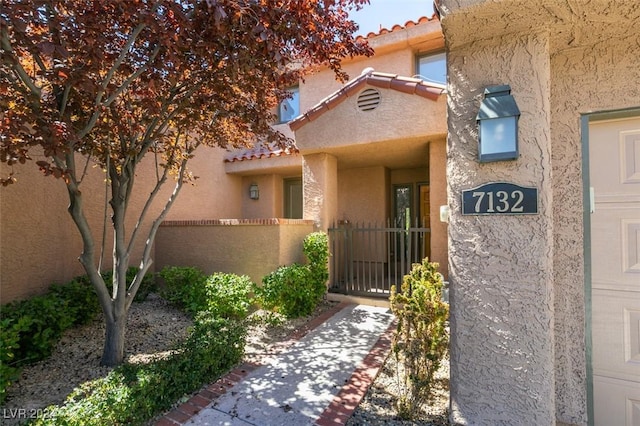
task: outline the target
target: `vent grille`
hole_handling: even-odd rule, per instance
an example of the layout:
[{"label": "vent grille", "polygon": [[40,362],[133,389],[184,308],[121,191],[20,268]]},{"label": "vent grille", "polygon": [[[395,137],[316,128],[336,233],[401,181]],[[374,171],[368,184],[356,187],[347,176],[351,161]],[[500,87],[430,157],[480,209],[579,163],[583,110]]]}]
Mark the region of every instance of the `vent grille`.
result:
[{"label": "vent grille", "polygon": [[362,91],[359,95],[357,99],[357,103],[358,107],[361,111],[368,111],[373,110],[379,106],[381,100],[381,96],[379,91],[373,88],[369,88]]}]

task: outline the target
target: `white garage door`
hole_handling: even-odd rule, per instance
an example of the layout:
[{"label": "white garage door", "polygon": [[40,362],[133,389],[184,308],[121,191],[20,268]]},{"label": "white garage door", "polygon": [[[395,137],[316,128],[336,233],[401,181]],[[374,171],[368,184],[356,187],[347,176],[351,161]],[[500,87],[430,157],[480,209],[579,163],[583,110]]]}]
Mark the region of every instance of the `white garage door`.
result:
[{"label": "white garage door", "polygon": [[592,282],[592,317],[594,408],[596,425],[617,425],[640,426],[640,116],[635,118],[592,122],[589,129],[590,180],[594,195],[595,209],[591,216]]}]

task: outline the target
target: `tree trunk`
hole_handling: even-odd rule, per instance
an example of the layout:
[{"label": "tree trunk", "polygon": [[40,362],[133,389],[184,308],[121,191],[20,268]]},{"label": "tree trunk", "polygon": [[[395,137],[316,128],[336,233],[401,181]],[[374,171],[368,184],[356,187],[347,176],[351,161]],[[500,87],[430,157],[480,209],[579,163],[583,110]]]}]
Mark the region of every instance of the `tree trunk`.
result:
[{"label": "tree trunk", "polygon": [[114,313],[114,319],[109,318],[105,318],[106,329],[105,336],[105,340],[101,362],[101,365],[108,366],[116,366],[122,363],[124,359],[124,349],[126,325],[126,312],[120,314]]}]

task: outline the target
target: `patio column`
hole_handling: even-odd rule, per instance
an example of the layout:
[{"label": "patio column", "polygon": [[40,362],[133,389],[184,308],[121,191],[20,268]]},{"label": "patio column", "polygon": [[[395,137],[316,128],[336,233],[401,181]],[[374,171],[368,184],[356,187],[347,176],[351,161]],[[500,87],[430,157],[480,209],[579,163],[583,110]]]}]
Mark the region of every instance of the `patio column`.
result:
[{"label": "patio column", "polygon": [[303,160],[303,219],[314,220],[316,229],[326,231],[337,216],[338,199],[337,164],[337,160],[334,156],[324,153],[304,155]]},{"label": "patio column", "polygon": [[[451,419],[453,423],[468,425],[516,424],[556,425],[554,335],[553,274],[554,239],[552,187],[555,183],[552,176],[550,125],[549,41],[541,33],[517,35],[509,34],[450,48],[447,57],[451,89],[449,97],[447,178],[451,218],[449,224],[449,269],[451,320]],[[478,162],[478,139],[476,118],[485,87],[508,83],[522,113],[519,124],[520,157],[515,160],[484,163]],[[503,182],[536,188],[537,213],[528,215],[506,214],[462,214],[462,193],[490,182]]]}]

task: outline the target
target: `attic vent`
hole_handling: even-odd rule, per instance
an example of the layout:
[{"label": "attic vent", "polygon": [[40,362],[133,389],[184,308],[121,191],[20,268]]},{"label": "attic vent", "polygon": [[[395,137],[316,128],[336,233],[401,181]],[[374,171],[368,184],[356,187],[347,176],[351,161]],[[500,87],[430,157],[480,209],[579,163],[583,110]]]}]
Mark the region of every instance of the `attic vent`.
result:
[{"label": "attic vent", "polygon": [[381,96],[379,91],[373,88],[369,88],[362,91],[359,95],[357,99],[357,103],[358,107],[361,111],[369,111],[377,108],[381,100]]}]

